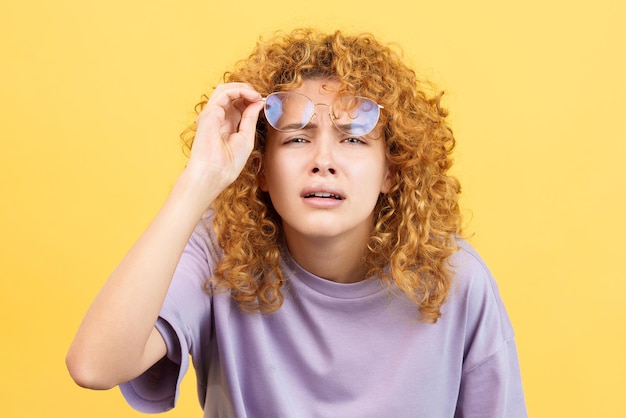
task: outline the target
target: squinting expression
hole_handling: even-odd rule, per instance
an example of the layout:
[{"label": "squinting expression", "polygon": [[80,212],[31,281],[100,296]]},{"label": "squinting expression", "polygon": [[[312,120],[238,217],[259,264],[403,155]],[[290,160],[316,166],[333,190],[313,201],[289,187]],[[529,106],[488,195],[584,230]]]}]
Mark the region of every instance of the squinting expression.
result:
[{"label": "squinting expression", "polygon": [[311,98],[316,105],[315,114],[307,126],[294,132],[280,132],[269,128],[262,173],[259,180],[261,189],[269,193],[273,206],[281,217],[287,241],[307,239],[339,239],[348,244],[363,245],[372,228],[373,210],[380,194],[388,191],[391,185],[390,175],[385,153],[385,146],[381,128],[377,127],[368,135],[359,137],[343,134],[335,127],[330,119],[327,105],[332,105],[335,94],[323,86],[336,87],[336,82],[327,80],[305,80],[300,88],[293,90]]}]

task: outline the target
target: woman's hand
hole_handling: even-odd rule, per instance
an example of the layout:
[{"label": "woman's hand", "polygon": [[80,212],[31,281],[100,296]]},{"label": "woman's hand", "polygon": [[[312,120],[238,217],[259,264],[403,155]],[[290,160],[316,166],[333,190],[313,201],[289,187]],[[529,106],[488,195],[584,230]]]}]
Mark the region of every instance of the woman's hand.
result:
[{"label": "woman's hand", "polygon": [[218,86],[213,93],[198,117],[196,132],[189,161],[186,170],[191,177],[203,185],[203,189],[207,191],[207,201],[211,200],[237,178],[245,165],[253,149],[257,122],[259,114],[263,106],[262,96],[249,85],[242,83],[226,83]]}]

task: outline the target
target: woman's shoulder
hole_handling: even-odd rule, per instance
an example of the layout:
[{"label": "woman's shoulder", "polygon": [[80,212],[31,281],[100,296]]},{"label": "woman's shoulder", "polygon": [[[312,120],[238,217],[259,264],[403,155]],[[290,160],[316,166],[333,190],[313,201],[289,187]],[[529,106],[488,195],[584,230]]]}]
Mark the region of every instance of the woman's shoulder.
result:
[{"label": "woman's shoulder", "polygon": [[454,285],[460,290],[468,292],[473,290],[498,294],[498,289],[496,281],[491,271],[484,260],[475,248],[468,242],[464,240],[457,240],[458,249],[450,258],[448,263],[452,273]]},{"label": "woman's shoulder", "polygon": [[458,240],[459,249],[451,258],[449,263],[453,273],[453,284],[448,302],[463,312],[469,325],[488,322],[500,329],[504,338],[512,336],[512,329],[499,289],[498,284],[491,271],[483,259],[472,245],[465,240]]},{"label": "woman's shoulder", "polygon": [[491,276],[491,272],[483,259],[477,251],[468,241],[461,239],[457,240],[458,249],[451,257],[449,261],[450,267],[458,274],[468,275]]},{"label": "woman's shoulder", "polygon": [[215,216],[213,210],[207,210],[203,216],[196,225],[187,245],[187,247],[195,247],[201,249],[205,257],[209,261],[216,261],[224,254],[218,242],[213,224]]}]

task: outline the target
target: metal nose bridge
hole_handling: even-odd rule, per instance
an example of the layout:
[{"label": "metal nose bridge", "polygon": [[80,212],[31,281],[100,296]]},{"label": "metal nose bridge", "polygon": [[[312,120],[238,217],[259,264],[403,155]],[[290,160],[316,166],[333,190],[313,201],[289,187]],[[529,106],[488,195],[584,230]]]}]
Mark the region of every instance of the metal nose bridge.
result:
[{"label": "metal nose bridge", "polygon": [[342,130],[340,126],[338,126],[336,116],[333,112],[333,106],[332,104],[320,103],[315,103],[311,100],[309,99],[310,101],[313,105],[313,111],[310,117],[307,122],[307,126],[311,122],[316,115],[318,115],[314,109],[318,106],[327,106],[328,108],[328,115],[331,123],[334,128],[341,133],[347,133],[343,130]]},{"label": "metal nose bridge", "polygon": [[326,106],[329,108],[328,111],[329,116],[331,121],[336,128],[335,122],[335,118],[333,114],[332,113],[332,106],[331,104],[321,103],[314,103],[312,100],[311,102],[313,105],[313,112],[310,118],[309,119],[309,123],[317,114],[314,109],[318,106]]}]

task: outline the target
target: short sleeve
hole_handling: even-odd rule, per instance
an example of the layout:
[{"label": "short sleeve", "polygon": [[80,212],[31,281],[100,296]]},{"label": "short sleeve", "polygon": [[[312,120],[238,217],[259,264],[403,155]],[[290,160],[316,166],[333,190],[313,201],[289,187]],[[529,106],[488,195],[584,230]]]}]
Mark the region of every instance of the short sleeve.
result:
[{"label": "short sleeve", "polygon": [[189,366],[189,356],[181,353],[188,353],[185,335],[178,335],[175,329],[160,316],[155,326],[163,337],[167,347],[167,356],[154,365],[141,375],[130,381],[120,385],[121,392],[128,403],[136,410],[146,413],[155,413],[164,412],[174,408],[178,397],[180,384]]},{"label": "short sleeve", "polygon": [[500,349],[482,363],[467,371],[463,375],[456,414],[455,418],[487,417],[492,418],[526,418],[527,414],[521,381],[516,346],[512,338],[504,342]]},{"label": "short sleeve", "polygon": [[[119,386],[127,402],[136,410],[147,413],[155,413],[167,411],[174,407],[179,395],[180,384],[189,367],[190,361],[189,354],[198,359],[204,358],[201,351],[208,347],[211,333],[211,296],[204,291],[204,284],[212,274],[212,242],[203,223],[200,223],[194,232],[185,248],[175,272],[159,317],[155,326],[164,339],[167,349],[167,355],[140,376]],[[199,361],[195,366],[198,376],[205,374],[206,365]]]},{"label": "short sleeve", "polygon": [[461,380],[455,418],[520,418],[527,417],[519,364],[513,329],[504,305],[500,296],[497,284],[487,267],[472,247],[463,242],[460,249],[464,272],[458,279],[466,281],[466,336]]}]

